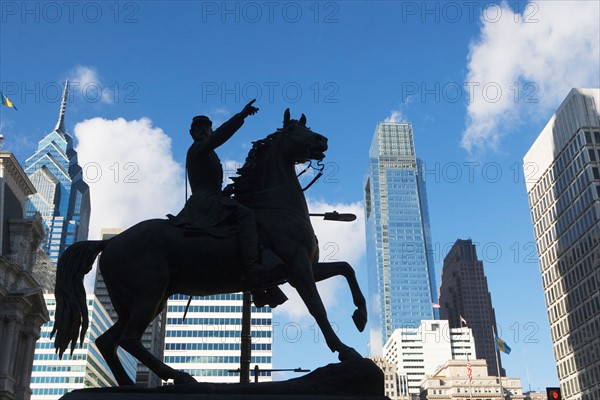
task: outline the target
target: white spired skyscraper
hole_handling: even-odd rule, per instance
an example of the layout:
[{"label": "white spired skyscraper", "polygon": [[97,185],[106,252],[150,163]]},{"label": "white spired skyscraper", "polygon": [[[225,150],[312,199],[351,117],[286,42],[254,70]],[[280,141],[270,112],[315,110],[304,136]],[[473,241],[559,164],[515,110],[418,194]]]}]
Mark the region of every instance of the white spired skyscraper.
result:
[{"label": "white spired skyscraper", "polygon": [[28,198],[26,213],[28,217],[32,217],[35,213],[40,213],[44,224],[46,235],[41,245],[55,265],[66,248],[75,242],[87,239],[91,208],[89,188],[83,179],[83,172],[78,162],[77,153],[74,148],[73,138],[67,133],[65,125],[65,114],[68,96],[68,81],[66,81],[58,120],[54,129],[39,141],[37,149],[25,162],[25,172],[38,192]]},{"label": "white spired skyscraper", "polygon": [[537,247],[554,350],[562,394],[567,399],[600,399],[600,183],[600,89],[572,89],[524,157],[524,169]]},{"label": "white spired skyscraper", "polygon": [[411,124],[405,123],[386,123],[377,124],[369,153],[369,167],[365,190],[366,234],[369,294],[369,314],[371,329],[371,355],[378,355],[394,329],[418,327],[422,321],[438,318],[432,305],[438,301],[432,252],[429,218],[422,161],[416,158]]}]

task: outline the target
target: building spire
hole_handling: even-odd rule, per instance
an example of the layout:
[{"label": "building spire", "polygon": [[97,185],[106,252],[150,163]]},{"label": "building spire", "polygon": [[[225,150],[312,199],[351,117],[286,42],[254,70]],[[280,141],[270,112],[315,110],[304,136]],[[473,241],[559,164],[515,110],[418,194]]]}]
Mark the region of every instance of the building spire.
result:
[{"label": "building spire", "polygon": [[56,125],[55,130],[62,133],[66,133],[64,122],[64,119],[66,107],[68,92],[68,80],[66,80],[60,110],[59,114],[59,118]]}]

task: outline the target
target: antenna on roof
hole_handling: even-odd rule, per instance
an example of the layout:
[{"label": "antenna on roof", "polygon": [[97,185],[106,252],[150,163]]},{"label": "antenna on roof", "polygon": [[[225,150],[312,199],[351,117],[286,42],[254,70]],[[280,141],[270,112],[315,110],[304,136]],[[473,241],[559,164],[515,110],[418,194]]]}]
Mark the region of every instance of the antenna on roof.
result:
[{"label": "antenna on roof", "polygon": [[55,129],[56,131],[66,133],[65,127],[64,124],[64,119],[66,108],[67,99],[68,93],[68,80],[66,80],[60,109],[59,116]]}]

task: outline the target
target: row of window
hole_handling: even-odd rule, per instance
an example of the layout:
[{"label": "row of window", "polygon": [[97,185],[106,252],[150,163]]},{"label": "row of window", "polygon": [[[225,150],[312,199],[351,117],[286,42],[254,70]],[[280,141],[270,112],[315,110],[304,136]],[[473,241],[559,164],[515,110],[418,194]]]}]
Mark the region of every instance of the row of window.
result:
[{"label": "row of window", "polygon": [[576,397],[575,394],[579,392],[581,387],[588,389],[583,396],[583,398],[595,399],[600,398],[600,388],[597,384],[600,380],[600,363],[596,363],[594,366],[580,371],[574,376],[564,381],[565,383],[560,386],[565,389],[563,393],[563,398]]},{"label": "row of window", "polygon": [[[570,257],[572,261],[568,264],[571,265],[577,261],[573,254],[570,250],[577,240],[581,240],[584,233],[588,233],[598,222],[598,214],[600,214],[596,209],[598,205],[593,205],[580,215],[580,218],[562,235],[556,240],[551,239],[552,235],[548,234],[538,242],[538,251],[541,255],[540,262],[543,271],[546,272],[547,268],[558,260],[560,262],[563,257]],[[579,247],[573,247],[574,252],[581,253]],[[562,271],[568,270],[570,268],[563,268]],[[548,285],[544,288],[548,289]]]},{"label": "row of window", "polygon": [[[581,215],[582,211],[586,209],[594,203],[596,195],[594,185],[589,185],[589,181],[584,176],[582,184],[587,185],[582,188],[583,191],[577,193],[577,196],[572,198],[567,199],[561,195],[557,207],[557,215],[555,219],[556,223],[554,226],[558,231],[558,235],[562,235],[577,218]],[[567,204],[561,205],[562,201],[568,202]],[[579,183],[580,179],[577,180]]]},{"label": "row of window", "polygon": [[[166,337],[212,337],[229,338],[227,337],[237,338],[241,337],[241,331],[211,331],[186,330],[182,330],[172,331],[170,330],[166,332]],[[251,334],[253,338],[269,338],[273,335],[271,331],[252,331]]]},{"label": "row of window", "polygon": [[[193,305],[189,307],[188,312],[195,313],[203,312],[210,313],[220,312],[225,313],[242,313],[242,306],[195,306]],[[177,312],[181,313],[185,312],[186,306],[180,306],[168,305],[168,313]],[[271,309],[268,307],[257,308],[252,305],[251,313],[271,313]]]},{"label": "row of window", "polygon": [[[59,360],[59,358],[57,354],[34,354],[34,360],[45,360],[43,361],[52,360]],[[86,360],[88,355],[84,354],[79,354],[75,353],[72,355],[65,353],[63,356],[62,360]]]},{"label": "row of window", "polygon": [[35,372],[84,372],[86,367],[83,365],[49,365],[43,364],[45,365],[33,365],[32,371]]},{"label": "row of window", "polygon": [[568,231],[558,239],[558,245],[559,249],[569,249],[583,234],[588,232],[598,224],[598,214],[596,208],[596,204],[582,214],[578,221],[572,225]]},{"label": "row of window", "polygon": [[580,149],[584,144],[584,136],[583,131],[578,131],[573,137],[563,148],[552,164],[543,174],[533,187],[530,193],[530,205],[533,207],[547,191],[551,187],[552,183],[556,183],[560,193],[565,188],[564,183],[571,180],[574,175],[572,168],[572,162],[576,157]]},{"label": "row of window", "polygon": [[[230,372],[226,369],[185,369],[183,371],[195,377],[210,376],[238,376],[239,373],[234,372]],[[271,376],[271,371],[265,371],[260,373],[259,377],[260,376]],[[253,377],[253,369],[251,369],[250,372]]]},{"label": "row of window", "polygon": [[[242,320],[241,318],[187,318],[184,320],[181,318],[167,318],[167,324],[176,325],[188,325],[186,324],[195,325],[228,325],[241,326]],[[271,325],[272,321],[270,318],[251,318],[251,325]]]},{"label": "row of window", "polygon": [[[593,186],[589,186],[590,181],[584,170],[577,179],[572,182],[567,191],[552,193],[552,198],[547,205],[541,204],[543,208],[543,215],[538,219],[534,219],[534,231],[537,237],[541,237],[551,228],[556,235],[560,236],[574,221],[580,214],[582,210],[588,207],[594,200],[594,190]],[[535,210],[540,208],[536,206]]]},{"label": "row of window", "polygon": [[[227,294],[223,294],[208,296],[192,296],[192,300],[213,301],[228,300],[232,300],[243,301],[243,294],[239,293],[229,293]],[[175,294],[168,298],[171,300],[183,300],[188,301],[190,295],[179,294]]]},{"label": "row of window", "polygon": [[44,377],[31,377],[31,383],[34,384],[76,384],[83,383],[84,379],[83,377],[66,377],[46,376]]},{"label": "row of window", "polygon": [[[575,168],[572,162],[576,159],[583,142],[580,130],[579,135],[575,134],[571,140],[564,147],[556,158],[553,164],[547,169],[536,183],[530,192],[530,206],[536,218],[541,214],[534,211],[535,205],[539,203],[544,203],[543,197],[547,197],[551,190],[553,185],[555,185],[554,191],[559,193],[563,192],[568,182],[571,182],[575,176]],[[541,212],[545,211],[542,208]],[[537,166],[535,166],[537,172]]]},{"label": "row of window", "polygon": [[32,388],[32,395],[35,396],[47,396],[51,395],[53,396],[58,395],[62,395],[68,392],[68,389],[62,388],[50,388],[52,389],[46,388]]},{"label": "row of window", "polygon": [[[215,363],[240,364],[240,356],[166,356],[164,361],[167,363]],[[251,356],[251,363],[267,364],[272,362],[272,358],[269,356]]]},{"label": "row of window", "polygon": [[[583,370],[585,366],[591,364],[596,360],[592,357],[600,351],[600,344],[594,341],[600,329],[600,320],[597,318],[591,318],[574,328],[569,332],[569,336],[555,337],[556,333],[555,326],[560,325],[560,323],[551,327],[551,332],[553,336],[555,345],[555,352],[561,355],[563,359],[572,358],[569,354],[573,352],[577,355],[577,368],[573,370],[566,369],[564,377],[575,371]],[[595,304],[599,302],[597,295],[590,302],[590,309]],[[593,350],[596,346],[596,351]]]},{"label": "row of window", "polygon": [[[166,343],[166,350],[233,350],[240,350],[241,346],[240,343]],[[254,343],[250,346],[252,350],[271,350],[271,343]]]},{"label": "row of window", "polygon": [[[567,289],[576,285],[589,275],[592,268],[592,258],[587,256],[591,255],[595,257],[598,250],[594,250],[599,240],[590,234],[584,237],[572,248],[567,252],[563,252],[557,263],[549,264],[548,257],[544,256],[540,259],[540,265],[543,271],[542,278],[543,283],[546,290],[561,277],[565,279]],[[555,245],[552,250],[554,259],[557,255]]]}]

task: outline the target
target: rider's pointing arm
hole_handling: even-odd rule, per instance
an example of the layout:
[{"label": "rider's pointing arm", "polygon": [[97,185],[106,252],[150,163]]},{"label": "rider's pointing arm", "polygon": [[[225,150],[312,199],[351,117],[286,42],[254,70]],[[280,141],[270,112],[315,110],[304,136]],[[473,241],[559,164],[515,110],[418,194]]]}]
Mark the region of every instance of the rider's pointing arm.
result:
[{"label": "rider's pointing arm", "polygon": [[209,136],[209,145],[213,150],[226,142],[243,124],[246,117],[250,115],[254,115],[259,109],[252,105],[256,99],[254,99],[245,106],[242,111],[236,114],[217,129],[215,130],[213,134]]}]

